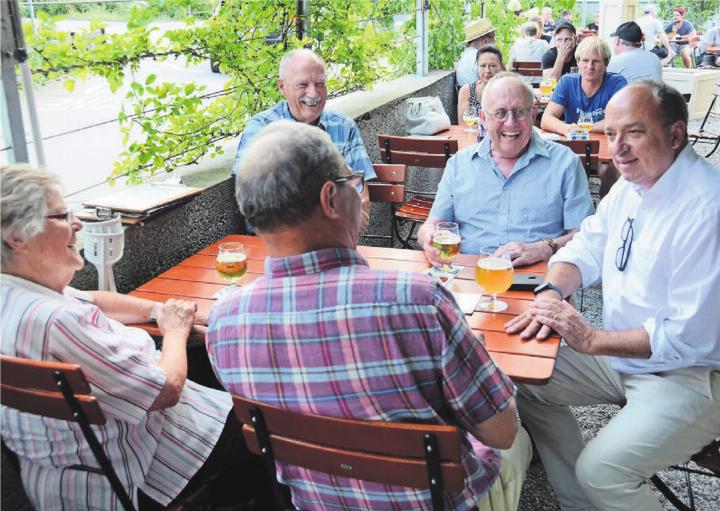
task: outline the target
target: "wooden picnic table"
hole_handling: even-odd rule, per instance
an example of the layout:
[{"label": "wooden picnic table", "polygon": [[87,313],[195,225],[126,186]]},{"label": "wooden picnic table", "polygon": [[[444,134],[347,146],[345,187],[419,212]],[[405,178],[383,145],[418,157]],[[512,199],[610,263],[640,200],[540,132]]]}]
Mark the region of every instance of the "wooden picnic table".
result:
[{"label": "wooden picnic table", "polygon": [[[461,149],[468,147],[477,143],[476,137],[476,133],[468,133],[464,131],[467,126],[461,125],[451,125],[449,129],[437,133],[436,136],[440,137],[447,136],[458,141],[458,147]],[[600,143],[598,158],[601,163],[610,163],[612,160],[609,150],[608,142],[607,138],[604,134],[591,132],[590,137],[591,140],[598,140]],[[544,133],[542,129],[540,133]]]},{"label": "wooden picnic table", "polygon": [[[560,342],[559,336],[554,336],[546,340],[522,340],[519,335],[508,335],[504,329],[504,322],[528,309],[534,297],[531,291],[509,291],[499,296],[510,306],[503,313],[488,313],[477,310],[467,317],[472,330],[484,333],[486,346],[497,365],[516,382],[543,384],[549,380],[552,374]],[[247,272],[240,284],[247,284],[263,274],[267,250],[262,239],[254,236],[230,235],[207,247],[134,290],[130,295],[162,302],[172,298],[196,301],[199,314],[206,316],[215,302],[212,296],[227,285],[215,270],[215,260],[219,244],[230,241],[245,243],[248,260]],[[422,251],[380,247],[358,246],[359,253],[368,259],[370,267],[375,269],[424,271],[429,265]],[[481,292],[474,279],[474,270],[478,255],[459,254],[454,262],[465,267],[452,284],[452,291],[475,293]],[[516,272],[544,274],[546,267],[545,262],[517,269]],[[134,324],[156,336],[161,335],[155,323]]]}]

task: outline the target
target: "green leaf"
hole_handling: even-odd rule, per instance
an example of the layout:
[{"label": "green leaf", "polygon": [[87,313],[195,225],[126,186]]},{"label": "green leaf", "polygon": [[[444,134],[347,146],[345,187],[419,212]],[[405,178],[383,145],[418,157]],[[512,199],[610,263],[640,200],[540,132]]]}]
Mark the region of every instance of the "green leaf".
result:
[{"label": "green leaf", "polygon": [[152,84],[156,79],[157,78],[155,74],[151,74],[149,75],[148,75],[145,81],[145,84],[146,86]]},{"label": "green leaf", "polygon": [[74,91],[75,85],[75,81],[72,79],[67,79],[63,84],[65,89],[72,93]]}]

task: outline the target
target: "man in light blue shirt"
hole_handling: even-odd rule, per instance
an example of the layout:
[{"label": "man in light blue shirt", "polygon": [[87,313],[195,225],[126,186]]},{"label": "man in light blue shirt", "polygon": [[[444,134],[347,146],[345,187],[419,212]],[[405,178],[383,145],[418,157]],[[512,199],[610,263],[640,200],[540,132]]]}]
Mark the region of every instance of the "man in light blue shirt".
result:
[{"label": "man in light blue shirt", "polygon": [[489,134],[481,143],[461,151],[448,161],[428,221],[419,229],[418,240],[428,257],[435,262],[440,262],[439,251],[432,246],[432,235],[437,221],[452,221],[458,223],[462,240],[461,253],[493,252],[509,254],[514,264],[520,266],[548,259],[569,240],[584,218],[593,212],[587,179],[578,156],[565,146],[546,141],[532,128],[535,115],[533,91],[522,79],[511,73],[499,73],[489,82],[483,95],[481,115]]},{"label": "man in light blue shirt", "polygon": [[[597,208],[596,214],[584,220],[577,235],[550,260],[543,285],[535,289],[536,298],[530,309],[505,325],[509,333],[522,333],[523,338],[546,338],[552,329],[563,337],[552,379],[545,386],[521,386],[518,393],[520,416],[532,435],[562,509],[637,510],[661,509],[647,479],[671,465],[683,463],[715,438],[720,430],[720,179],[720,169],[697,155],[687,139],[688,106],[678,91],[659,81],[638,81],[619,92],[608,102],[604,128],[609,140],[609,150],[621,177]],[[618,404],[621,408],[587,445],[583,440],[570,406]],[[603,287],[603,328],[595,328],[563,298],[600,280]]]},{"label": "man in light blue shirt", "polygon": [[[377,177],[369,158],[356,123],[350,118],[342,114],[324,109],[326,103],[327,93],[325,81],[326,71],[324,61],[310,49],[296,49],[287,53],[280,62],[278,85],[286,100],[269,109],[255,115],[245,126],[232,167],[231,175],[235,176],[246,148],[264,127],[277,120],[292,120],[317,126],[326,131],[353,171],[362,172],[366,181]],[[367,186],[362,193],[364,221],[367,227],[369,200]]]}]

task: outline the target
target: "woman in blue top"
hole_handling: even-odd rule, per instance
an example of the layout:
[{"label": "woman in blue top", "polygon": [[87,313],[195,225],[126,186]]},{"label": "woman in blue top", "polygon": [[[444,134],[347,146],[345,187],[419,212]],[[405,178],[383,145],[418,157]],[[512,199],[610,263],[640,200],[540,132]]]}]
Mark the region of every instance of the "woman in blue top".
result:
[{"label": "woman in blue top", "polygon": [[591,114],[593,123],[592,131],[603,132],[604,124],[605,106],[613,95],[627,84],[626,79],[618,74],[606,72],[611,53],[607,44],[597,36],[583,39],[576,49],[575,55],[578,65],[579,73],[572,73],[562,76],[552,95],[541,120],[541,129],[565,135],[571,131],[579,129],[577,122],[581,114]]}]

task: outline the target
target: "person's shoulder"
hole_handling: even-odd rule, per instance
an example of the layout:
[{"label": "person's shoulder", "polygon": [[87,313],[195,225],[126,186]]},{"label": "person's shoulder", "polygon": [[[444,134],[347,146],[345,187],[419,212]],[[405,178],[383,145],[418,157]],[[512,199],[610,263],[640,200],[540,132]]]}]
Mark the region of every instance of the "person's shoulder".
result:
[{"label": "person's shoulder", "polygon": [[447,302],[449,293],[433,279],[425,273],[403,270],[397,271],[373,269],[368,267],[358,267],[355,272],[353,278],[353,287],[372,289],[374,303],[382,302],[399,306],[420,306],[437,307],[442,303]]},{"label": "person's shoulder", "polygon": [[607,72],[607,77],[606,82],[608,87],[611,88],[622,87],[628,84],[627,80],[622,74],[613,72]]},{"label": "person's shoulder", "polygon": [[283,112],[284,102],[280,102],[267,109],[260,112],[256,114],[250,119],[249,123],[253,123],[258,124],[263,126],[275,121],[280,120],[285,118]]},{"label": "person's shoulder", "polygon": [[356,126],[355,121],[350,117],[338,112],[331,110],[326,109],[323,113],[326,121],[334,125],[341,125],[349,127],[353,127]]}]

